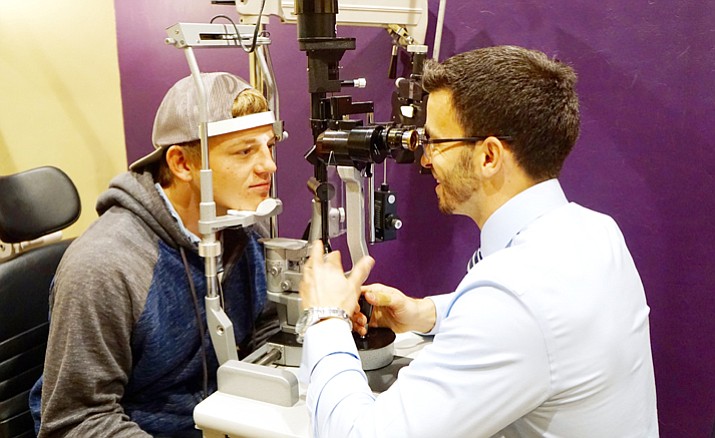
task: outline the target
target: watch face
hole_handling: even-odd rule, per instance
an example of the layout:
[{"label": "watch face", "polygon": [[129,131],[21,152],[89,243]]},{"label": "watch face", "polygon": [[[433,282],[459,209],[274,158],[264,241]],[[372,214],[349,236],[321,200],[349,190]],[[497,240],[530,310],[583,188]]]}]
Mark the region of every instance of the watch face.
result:
[{"label": "watch face", "polygon": [[305,333],[304,332],[307,328],[307,323],[309,314],[309,310],[305,310],[302,314],[301,316],[296,323],[295,329],[297,333],[301,334]]},{"label": "watch face", "polygon": [[295,329],[297,336],[298,342],[302,343],[305,333],[309,327],[315,323],[315,315],[312,309],[307,309],[303,311],[301,316],[296,323]]}]

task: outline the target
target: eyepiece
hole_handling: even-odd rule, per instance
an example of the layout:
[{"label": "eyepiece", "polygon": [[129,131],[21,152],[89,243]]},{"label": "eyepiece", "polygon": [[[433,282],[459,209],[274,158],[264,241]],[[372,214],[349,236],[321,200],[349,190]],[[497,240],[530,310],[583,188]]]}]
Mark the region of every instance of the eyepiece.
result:
[{"label": "eyepiece", "polygon": [[382,163],[388,155],[394,157],[404,151],[413,151],[417,149],[419,135],[415,129],[388,127],[381,125],[361,126],[348,130],[339,130],[329,129],[320,134],[316,142],[316,148],[320,157],[330,165],[334,164],[341,165],[356,165],[372,163]]},{"label": "eyepiece", "polygon": [[392,128],[388,130],[387,137],[387,145],[390,150],[403,149],[413,151],[417,149],[419,136],[415,129],[397,128]]}]

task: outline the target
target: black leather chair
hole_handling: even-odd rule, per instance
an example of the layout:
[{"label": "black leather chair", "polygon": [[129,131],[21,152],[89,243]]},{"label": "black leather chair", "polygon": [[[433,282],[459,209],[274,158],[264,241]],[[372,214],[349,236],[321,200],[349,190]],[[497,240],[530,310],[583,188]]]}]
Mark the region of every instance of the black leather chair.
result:
[{"label": "black leather chair", "polygon": [[29,390],[42,373],[48,332],[48,294],[51,282],[58,264],[71,240],[62,240],[35,247],[26,243],[66,228],[77,220],[81,209],[78,192],[69,177],[59,169],[52,167],[42,167],[19,173],[0,177],[0,252],[6,260],[0,262],[0,438],[35,437],[34,426],[29,412],[28,401]]}]

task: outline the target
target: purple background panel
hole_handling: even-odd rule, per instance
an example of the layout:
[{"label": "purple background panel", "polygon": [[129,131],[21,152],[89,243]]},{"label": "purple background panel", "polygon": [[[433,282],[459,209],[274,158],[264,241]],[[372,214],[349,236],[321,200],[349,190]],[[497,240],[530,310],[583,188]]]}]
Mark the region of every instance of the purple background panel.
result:
[{"label": "purple background panel", "polygon": [[[556,0],[491,2],[475,1],[448,1],[440,58],[488,45],[513,44],[538,49],[573,66],[579,75],[583,133],[560,178],[569,199],[614,217],[621,227],[642,276],[651,310],[651,331],[662,437],[707,437],[715,419],[715,243],[715,151],[712,146],[715,135],[715,2],[675,0],[669,2],[605,0],[598,2]],[[388,180],[400,199],[399,213],[405,223],[398,240],[369,247],[377,263],[369,281],[391,284],[416,297],[452,290],[463,276],[467,259],[478,245],[479,230],[466,218],[444,216],[438,212],[432,177],[418,175],[414,166],[389,163]],[[232,6],[212,6],[208,0],[115,0],[127,154],[130,162],[151,150],[150,137],[154,112],[167,88],[189,72],[182,52],[164,44],[164,28],[178,22],[207,22],[218,13],[238,18]],[[309,220],[310,196],[304,184],[313,170],[302,158],[311,145],[305,53],[298,51],[296,26],[279,24],[275,17],[269,27],[273,42],[271,50],[281,98],[281,116],[291,137],[278,146],[278,193],[285,207],[279,221],[282,237],[300,237]],[[343,79],[366,77],[368,89],[345,91],[356,100],[374,100],[377,121],[388,121],[392,83],[386,76],[391,41],[382,29],[339,27],[338,35],[357,37],[357,50],[347,53],[341,62]],[[212,49],[196,51],[202,71],[226,70],[247,77],[247,57],[239,50]],[[428,41],[431,46],[438,1],[430,0],[431,17]]]}]

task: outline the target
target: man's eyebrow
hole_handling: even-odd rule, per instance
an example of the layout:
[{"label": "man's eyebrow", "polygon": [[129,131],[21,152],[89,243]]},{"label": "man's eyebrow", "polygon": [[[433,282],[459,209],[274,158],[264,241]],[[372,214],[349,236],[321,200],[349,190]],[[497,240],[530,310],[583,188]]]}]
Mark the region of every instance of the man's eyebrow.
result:
[{"label": "man's eyebrow", "polygon": [[255,138],[251,137],[246,137],[248,138],[243,138],[237,139],[233,142],[232,142],[231,146],[240,147],[245,147],[252,146],[258,143]]}]

